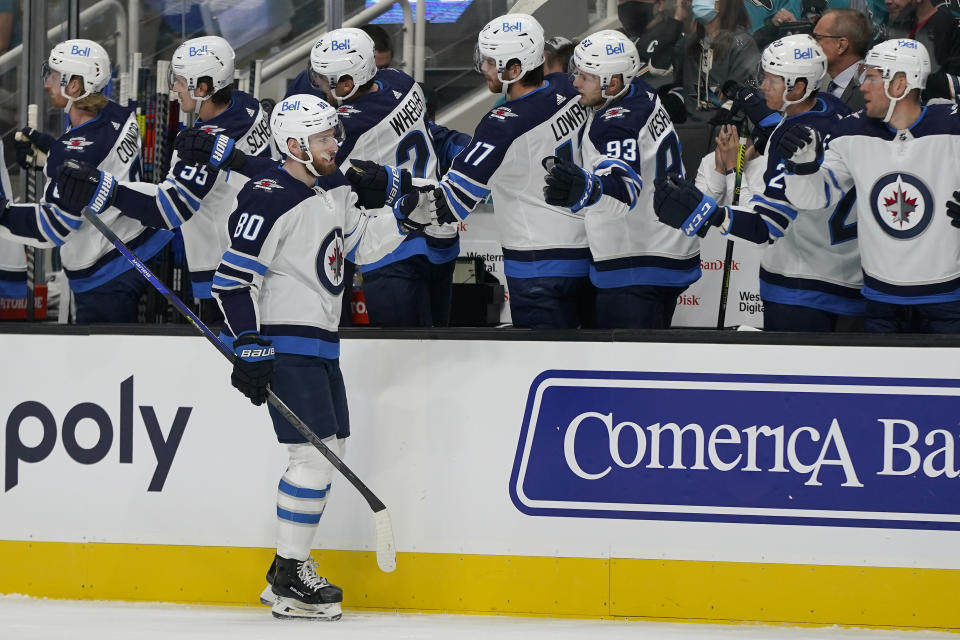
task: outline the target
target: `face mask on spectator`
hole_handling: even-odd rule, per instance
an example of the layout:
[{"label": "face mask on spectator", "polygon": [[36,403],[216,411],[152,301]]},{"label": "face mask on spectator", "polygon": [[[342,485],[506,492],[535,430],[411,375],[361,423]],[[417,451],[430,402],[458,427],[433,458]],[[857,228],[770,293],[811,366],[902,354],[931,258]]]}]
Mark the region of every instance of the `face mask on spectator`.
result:
[{"label": "face mask on spectator", "polygon": [[618,16],[628,36],[635,38],[641,35],[651,20],[654,14],[653,4],[641,1],[631,1],[622,3],[618,5]]},{"label": "face mask on spectator", "polygon": [[715,7],[715,0],[693,0],[691,7],[692,12],[695,20],[703,24],[709,23],[716,17],[718,13]]}]

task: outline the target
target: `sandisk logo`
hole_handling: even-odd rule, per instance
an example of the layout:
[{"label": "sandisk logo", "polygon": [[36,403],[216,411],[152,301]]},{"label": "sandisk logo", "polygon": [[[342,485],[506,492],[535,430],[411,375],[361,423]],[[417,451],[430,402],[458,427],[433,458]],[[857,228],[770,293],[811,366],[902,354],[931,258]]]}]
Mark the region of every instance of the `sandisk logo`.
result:
[{"label": "sandisk logo", "polygon": [[91,48],[89,47],[82,48],[77,45],[72,45],[70,52],[69,54],[84,57],[89,57],[91,52]]},{"label": "sandisk logo", "polygon": [[207,44],[199,47],[190,46],[188,49],[188,55],[191,57],[210,54]]},{"label": "sandisk logo", "polygon": [[114,177],[110,174],[103,174],[103,178],[96,194],[91,204],[91,208],[97,213],[101,213],[105,207],[107,200],[112,192],[114,185]]},{"label": "sandisk logo", "polygon": [[332,51],[348,51],[351,47],[349,39],[342,41],[332,40],[330,47]]}]

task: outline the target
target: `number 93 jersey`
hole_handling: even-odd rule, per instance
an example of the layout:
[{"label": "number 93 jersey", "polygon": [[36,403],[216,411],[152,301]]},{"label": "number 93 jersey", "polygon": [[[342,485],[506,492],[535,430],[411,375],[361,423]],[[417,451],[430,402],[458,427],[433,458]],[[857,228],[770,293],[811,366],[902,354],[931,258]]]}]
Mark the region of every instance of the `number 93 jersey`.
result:
[{"label": "number 93 jersey", "polygon": [[675,229],[659,222],[653,209],[654,179],[669,172],[683,173],[679,141],[671,120],[653,88],[638,78],[634,80],[623,98],[593,113],[587,122],[582,143],[583,167],[600,177],[604,192],[598,202],[584,210],[586,230],[593,261],[590,271],[591,280],[599,289],[638,285],[685,287],[700,278],[699,237],[689,238]]}]

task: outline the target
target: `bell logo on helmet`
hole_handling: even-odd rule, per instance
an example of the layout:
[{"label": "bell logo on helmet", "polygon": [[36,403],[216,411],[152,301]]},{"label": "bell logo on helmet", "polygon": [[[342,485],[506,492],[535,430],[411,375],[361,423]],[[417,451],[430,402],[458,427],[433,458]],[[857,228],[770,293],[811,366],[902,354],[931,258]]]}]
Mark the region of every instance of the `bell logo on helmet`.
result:
[{"label": "bell logo on helmet", "polygon": [[208,55],[210,52],[208,47],[209,46],[205,44],[199,47],[190,46],[188,49],[188,56],[192,57],[204,55]]},{"label": "bell logo on helmet", "polygon": [[917,47],[917,42],[912,40],[897,40],[897,47],[916,49]]},{"label": "bell logo on helmet", "polygon": [[83,48],[76,44],[71,46],[70,54],[85,57],[89,57],[91,53],[91,48],[87,47]]},{"label": "bell logo on helmet", "polygon": [[331,42],[331,51],[348,51],[351,47],[349,39],[339,42],[333,39]]},{"label": "bell logo on helmet", "polygon": [[281,111],[295,111],[299,110],[300,106],[300,100],[294,102],[290,102],[284,101],[286,102],[281,103]]},{"label": "bell logo on helmet", "polygon": [[522,30],[522,22],[518,21],[517,22],[511,23],[503,22],[501,25],[501,30],[504,32],[518,32]]},{"label": "bell logo on helmet", "polygon": [[809,46],[806,50],[797,48],[793,50],[795,60],[813,59],[814,55],[813,48]]},{"label": "bell logo on helmet", "polygon": [[617,45],[607,44],[605,49],[607,55],[612,55],[625,53],[625,46],[622,42]]}]

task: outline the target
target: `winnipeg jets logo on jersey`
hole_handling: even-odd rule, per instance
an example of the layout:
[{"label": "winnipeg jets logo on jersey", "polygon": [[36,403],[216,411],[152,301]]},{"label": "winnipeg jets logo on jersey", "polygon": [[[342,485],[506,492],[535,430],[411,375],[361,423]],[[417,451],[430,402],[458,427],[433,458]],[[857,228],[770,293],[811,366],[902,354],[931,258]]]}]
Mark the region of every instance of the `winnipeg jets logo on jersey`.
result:
[{"label": "winnipeg jets logo on jersey", "polygon": [[509,118],[514,117],[518,117],[517,114],[513,113],[510,108],[506,107],[499,107],[490,112],[489,116],[498,120],[505,121]]},{"label": "winnipeg jets logo on jersey", "polygon": [[270,179],[262,179],[254,182],[253,188],[257,189],[261,189],[271,193],[275,189],[282,189],[284,188],[275,181],[276,180]]},{"label": "winnipeg jets logo on jersey", "polygon": [[869,203],[875,218],[884,231],[895,238],[904,239],[915,237],[925,230],[933,217],[934,202],[929,189],[922,180],[911,174],[897,172],[885,175],[878,179],[871,191]]},{"label": "winnipeg jets logo on jersey", "polygon": [[616,118],[623,118],[625,114],[630,112],[630,110],[625,108],[619,107],[615,107],[608,110],[601,115],[601,120],[610,120]]},{"label": "winnipeg jets logo on jersey", "polygon": [[340,116],[348,117],[354,114],[361,113],[361,111],[350,105],[342,105],[336,110]]},{"label": "winnipeg jets logo on jersey", "polygon": [[211,134],[215,134],[224,132],[226,130],[222,127],[220,127],[213,125],[202,125],[198,128],[203,131]]},{"label": "winnipeg jets logo on jersey", "polygon": [[70,137],[68,140],[61,140],[68,150],[77,150],[82,151],[86,147],[92,145],[94,143],[81,136]]},{"label": "winnipeg jets logo on jersey", "polygon": [[344,287],[344,245],[343,234],[341,228],[334,228],[321,243],[317,256],[316,267],[318,276],[321,283],[331,294],[336,295],[340,294]]}]

